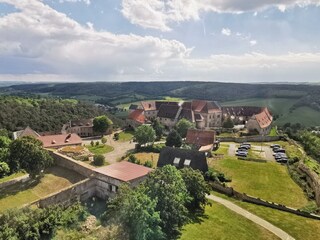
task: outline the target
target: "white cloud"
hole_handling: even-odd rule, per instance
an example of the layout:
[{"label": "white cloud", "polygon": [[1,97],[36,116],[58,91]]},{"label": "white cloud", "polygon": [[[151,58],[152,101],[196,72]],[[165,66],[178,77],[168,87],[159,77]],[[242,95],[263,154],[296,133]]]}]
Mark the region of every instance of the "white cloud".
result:
[{"label": "white cloud", "polygon": [[91,0],[59,0],[60,3],[69,2],[73,3],[82,2],[88,5],[92,4],[91,3]]},{"label": "white cloud", "polygon": [[257,41],[256,40],[252,40],[249,42],[251,46],[255,46],[257,43]]},{"label": "white cloud", "polygon": [[[103,80],[117,81],[122,80],[193,80],[238,81],[320,81],[315,77],[320,75],[320,53],[291,53],[280,55],[268,55],[260,53],[250,53],[242,55],[215,55],[205,58],[193,58],[190,53],[192,50],[179,41],[163,39],[150,36],[140,36],[132,34],[126,35],[118,35],[105,31],[98,31],[85,25],[81,25],[64,14],[56,11],[38,0],[0,0],[15,6],[19,11],[0,17],[0,80],[29,80],[33,81],[82,80],[92,81]],[[235,33],[240,36],[244,35]]]},{"label": "white cloud", "polygon": [[228,28],[222,28],[221,33],[222,35],[229,36],[231,35],[231,30]]},{"label": "white cloud", "polygon": [[122,0],[122,14],[132,23],[147,28],[157,29],[163,31],[171,31],[170,24],[189,20],[198,20],[202,12],[234,13],[241,13],[249,11],[253,11],[255,16],[257,11],[261,11],[266,9],[269,7],[277,7],[282,11],[289,7],[299,6],[300,7],[304,7],[308,5],[320,5],[320,0],[241,0],[243,1],[235,0],[146,0]]}]

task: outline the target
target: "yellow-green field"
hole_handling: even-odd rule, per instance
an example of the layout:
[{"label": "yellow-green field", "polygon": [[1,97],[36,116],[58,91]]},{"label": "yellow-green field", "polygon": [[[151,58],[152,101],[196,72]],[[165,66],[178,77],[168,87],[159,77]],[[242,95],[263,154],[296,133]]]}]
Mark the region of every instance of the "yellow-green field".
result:
[{"label": "yellow-green field", "polygon": [[226,174],[227,176],[232,178],[232,182],[227,185],[232,187],[237,191],[241,192],[270,201],[276,202],[282,204],[293,207],[298,208],[304,207],[309,202],[305,196],[303,191],[291,178],[286,167],[275,162],[260,163],[240,160],[228,157],[222,160],[216,160],[212,162],[214,168]]},{"label": "yellow-green field", "polygon": [[58,191],[75,183],[85,178],[77,173],[73,171],[64,168],[58,167],[53,167],[46,170],[44,177],[38,182],[36,181],[32,183],[30,181],[24,184],[16,184],[7,188],[4,190],[0,191],[0,211],[4,211],[8,209],[13,208],[20,207],[24,205],[39,199],[47,195]]},{"label": "yellow-green field", "polygon": [[[151,166],[154,168],[158,167],[157,166],[158,159],[159,157],[159,153],[147,153],[143,152],[141,153],[137,153],[133,154],[139,161],[140,159],[140,163],[143,164],[147,161],[151,161],[153,165]],[[128,159],[129,158],[124,159],[127,161]]]},{"label": "yellow-green field", "polygon": [[185,226],[182,231],[181,240],[201,240],[205,239],[218,240],[222,239],[231,240],[238,240],[242,239],[249,240],[254,240],[279,239],[270,232],[247,219],[235,213],[221,205],[211,201],[212,206],[207,206],[206,208],[204,217],[200,218],[200,222],[196,223],[192,223]]}]

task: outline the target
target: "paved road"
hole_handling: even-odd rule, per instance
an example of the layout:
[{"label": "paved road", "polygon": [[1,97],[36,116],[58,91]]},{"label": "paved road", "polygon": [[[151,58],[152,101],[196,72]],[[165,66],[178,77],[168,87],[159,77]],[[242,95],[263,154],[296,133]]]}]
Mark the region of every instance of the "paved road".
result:
[{"label": "paved road", "polygon": [[271,232],[277,236],[281,239],[286,240],[294,240],[294,238],[279,228],[270,223],[263,219],[238,206],[235,204],[227,200],[213,195],[208,195],[207,198],[223,205],[234,212],[235,212],[241,215],[255,223],[261,226]]},{"label": "paved road", "polygon": [[236,146],[236,144],[235,143],[231,143],[229,144],[228,155],[231,156],[235,156]]}]

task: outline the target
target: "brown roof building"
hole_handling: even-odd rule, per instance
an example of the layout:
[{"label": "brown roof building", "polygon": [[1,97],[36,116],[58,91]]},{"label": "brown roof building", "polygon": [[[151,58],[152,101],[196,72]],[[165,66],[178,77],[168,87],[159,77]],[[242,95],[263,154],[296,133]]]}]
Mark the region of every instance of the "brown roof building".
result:
[{"label": "brown roof building", "polygon": [[266,135],[269,134],[270,130],[271,130],[273,118],[271,114],[268,109],[269,108],[263,108],[261,112],[257,114],[255,114],[247,121],[246,126],[249,132],[253,132],[255,131],[262,135]]},{"label": "brown roof building", "polygon": [[137,109],[133,111],[129,114],[129,115],[126,120],[127,126],[132,127],[134,128],[143,124],[146,122],[146,118],[144,114],[144,110],[142,109]]},{"label": "brown roof building", "polygon": [[201,147],[199,146],[203,146],[212,145],[215,141],[215,135],[216,135],[214,131],[207,130],[189,129],[188,130],[186,138],[186,142],[187,144],[191,144]]},{"label": "brown roof building", "polygon": [[38,139],[43,143],[43,147],[46,148],[58,148],[71,145],[81,145],[82,143],[82,141],[80,137],[76,134],[61,134],[57,135],[52,135],[44,136],[40,136],[36,139]]},{"label": "brown roof building", "polygon": [[39,134],[28,126],[23,130],[18,131],[14,132],[13,131],[13,136],[14,140],[18,138],[21,138],[25,136],[31,136],[36,138],[40,136]]}]

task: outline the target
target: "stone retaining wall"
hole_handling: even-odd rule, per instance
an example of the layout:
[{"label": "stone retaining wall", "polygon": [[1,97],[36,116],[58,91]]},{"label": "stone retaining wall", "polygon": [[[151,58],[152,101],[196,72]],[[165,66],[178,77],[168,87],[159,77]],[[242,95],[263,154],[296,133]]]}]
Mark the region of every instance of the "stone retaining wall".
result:
[{"label": "stone retaining wall", "polygon": [[217,136],[217,140],[218,140],[221,142],[234,142],[238,143],[249,142],[269,142],[281,140],[283,138],[280,136],[255,136],[237,137],[221,137]]},{"label": "stone retaining wall", "polygon": [[2,183],[0,183],[0,191],[3,188],[13,185],[17,183],[23,183],[29,180],[30,178],[28,174],[26,174],[26,175],[18,177]]},{"label": "stone retaining wall", "polygon": [[284,205],[272,202],[251,196],[247,195],[244,193],[240,193],[229,187],[224,187],[223,185],[212,182],[210,184],[214,190],[227,195],[230,197],[233,197],[242,201],[243,201],[275,209],[295,214],[301,216],[315,219],[320,220],[320,216],[319,215],[311,214],[307,212],[301,211],[298,209],[291,208]]}]

